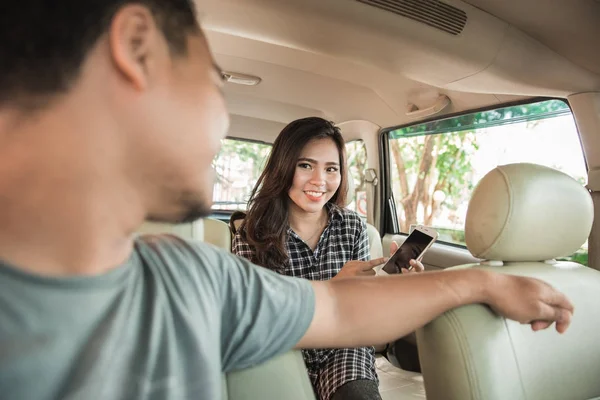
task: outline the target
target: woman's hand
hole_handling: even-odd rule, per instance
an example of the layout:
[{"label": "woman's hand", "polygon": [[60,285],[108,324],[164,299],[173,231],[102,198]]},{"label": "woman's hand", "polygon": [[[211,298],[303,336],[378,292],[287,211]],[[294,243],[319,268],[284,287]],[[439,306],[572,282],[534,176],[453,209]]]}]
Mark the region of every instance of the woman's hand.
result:
[{"label": "woman's hand", "polygon": [[[374,268],[387,262],[388,258],[384,257],[368,261],[350,261],[345,264],[337,275],[332,279],[363,276],[372,276],[376,275]],[[402,273],[416,273],[424,271],[424,267],[421,262],[414,260],[410,260],[411,269],[402,268]],[[390,256],[392,256],[399,247],[396,242],[392,242],[390,248]]]},{"label": "woman's hand", "polygon": [[[414,273],[422,272],[424,271],[424,267],[422,263],[413,259],[409,262],[412,268],[410,270],[406,268],[402,268],[401,270],[403,274]],[[392,241],[390,248],[390,258],[395,252],[399,248],[398,244],[394,241]]]},{"label": "woman's hand", "polygon": [[410,270],[405,268],[401,269],[403,274],[408,273],[417,273],[422,272],[424,271],[424,267],[422,263],[413,259],[409,262],[412,268]]},{"label": "woman's hand", "polygon": [[382,257],[380,258],[368,261],[350,261],[345,264],[337,275],[332,279],[353,277],[362,276],[375,276],[375,271],[373,268],[384,263],[386,260],[386,258]]}]

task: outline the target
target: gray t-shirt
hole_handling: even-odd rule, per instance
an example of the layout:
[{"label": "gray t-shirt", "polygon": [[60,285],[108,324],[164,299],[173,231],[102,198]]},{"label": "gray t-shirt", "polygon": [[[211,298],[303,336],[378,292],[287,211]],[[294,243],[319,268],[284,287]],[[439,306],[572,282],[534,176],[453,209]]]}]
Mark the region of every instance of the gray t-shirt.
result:
[{"label": "gray t-shirt", "polygon": [[188,242],[172,236],[147,236],[136,240],[134,252],[125,264],[104,275],[95,277],[49,278],[30,275],[0,263],[0,398],[13,400],[78,399],[199,399],[216,400],[222,398],[222,374],[257,364],[292,348],[307,330],[314,313],[314,293],[309,281],[284,277],[205,244]]}]

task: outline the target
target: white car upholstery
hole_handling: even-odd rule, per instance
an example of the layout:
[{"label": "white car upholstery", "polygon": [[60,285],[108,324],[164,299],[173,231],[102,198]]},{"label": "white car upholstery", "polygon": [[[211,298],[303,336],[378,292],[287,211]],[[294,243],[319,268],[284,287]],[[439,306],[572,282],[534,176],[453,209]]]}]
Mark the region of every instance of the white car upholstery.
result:
[{"label": "white car upholstery", "polygon": [[228,224],[220,220],[209,218],[204,218],[192,223],[176,224],[167,224],[147,222],[138,230],[138,234],[151,234],[170,233],[181,237],[185,239],[201,241],[212,244],[227,251],[231,251],[231,244],[232,236]]},{"label": "white car upholstery", "polygon": [[476,257],[491,260],[514,261],[538,261],[571,254],[586,241],[590,233],[594,215],[592,199],[587,190],[578,182],[567,175],[550,168],[532,164],[511,164],[494,169],[482,179],[472,195],[466,219],[465,237],[468,249]]},{"label": "white car upholstery", "polygon": [[487,268],[503,273],[534,277],[547,282],[566,294],[575,305],[575,313],[569,330],[563,336],[552,329],[535,333],[529,326],[502,319],[484,305],[472,305],[449,311],[417,332],[419,352],[428,400],[461,400],[472,399],[499,400],[539,400],[591,399],[600,397],[600,349],[595,338],[600,326],[600,310],[598,296],[600,289],[600,272],[573,262],[543,262],[573,253],[584,243],[591,229],[593,214],[592,200],[586,189],[570,177],[553,169],[531,164],[515,164],[498,167],[485,176],[474,190],[468,211],[466,225],[466,243],[472,254],[495,262],[460,266],[454,268]]},{"label": "white car upholstery", "polygon": [[203,219],[204,230],[203,228],[204,236],[204,241],[231,252],[232,234],[228,224],[220,220],[209,218]]}]

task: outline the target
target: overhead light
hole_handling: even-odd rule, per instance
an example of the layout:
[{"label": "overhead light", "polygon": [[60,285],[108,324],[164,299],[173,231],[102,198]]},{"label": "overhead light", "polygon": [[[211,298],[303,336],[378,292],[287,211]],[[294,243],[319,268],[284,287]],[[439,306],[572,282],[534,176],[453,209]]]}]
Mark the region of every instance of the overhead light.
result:
[{"label": "overhead light", "polygon": [[222,73],[225,81],[231,83],[249,86],[253,86],[258,85],[261,81],[260,77],[234,72],[224,71]]}]

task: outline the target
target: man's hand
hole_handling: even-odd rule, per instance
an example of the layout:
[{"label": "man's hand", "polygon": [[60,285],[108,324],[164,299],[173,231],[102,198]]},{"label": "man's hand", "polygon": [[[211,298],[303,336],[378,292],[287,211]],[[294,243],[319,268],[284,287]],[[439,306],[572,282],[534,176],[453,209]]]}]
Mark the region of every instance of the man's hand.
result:
[{"label": "man's hand", "polygon": [[368,261],[350,261],[345,264],[337,275],[332,279],[334,279],[363,276],[375,276],[375,271],[373,268],[384,263],[386,260],[386,258],[380,258]]},{"label": "man's hand", "polygon": [[495,282],[488,286],[488,303],[492,309],[500,315],[524,324],[530,324],[534,331],[546,329],[556,321],[556,330],[560,333],[564,333],[570,324],[574,309],[572,303],[562,294],[544,282],[536,279],[510,275],[498,274],[493,277]]}]

